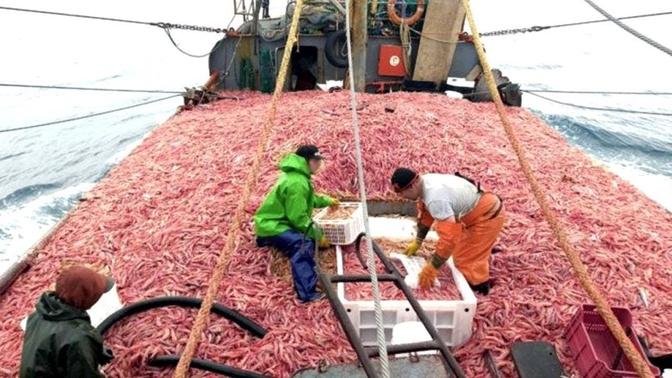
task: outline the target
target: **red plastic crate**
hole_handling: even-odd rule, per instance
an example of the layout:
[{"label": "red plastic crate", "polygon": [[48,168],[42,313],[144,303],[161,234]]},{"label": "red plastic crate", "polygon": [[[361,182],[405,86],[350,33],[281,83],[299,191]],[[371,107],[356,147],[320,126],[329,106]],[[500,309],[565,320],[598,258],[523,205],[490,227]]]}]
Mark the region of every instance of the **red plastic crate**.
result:
[{"label": "red plastic crate", "polygon": [[[593,305],[583,305],[573,317],[564,334],[566,340],[572,353],[576,367],[583,378],[601,378],[638,377],[632,366],[618,343]],[[632,317],[630,311],[624,308],[612,308],[613,312],[640,354],[644,356],[643,351],[638,339],[632,329]],[[649,363],[652,372],[656,378],[660,376],[660,370]]]}]

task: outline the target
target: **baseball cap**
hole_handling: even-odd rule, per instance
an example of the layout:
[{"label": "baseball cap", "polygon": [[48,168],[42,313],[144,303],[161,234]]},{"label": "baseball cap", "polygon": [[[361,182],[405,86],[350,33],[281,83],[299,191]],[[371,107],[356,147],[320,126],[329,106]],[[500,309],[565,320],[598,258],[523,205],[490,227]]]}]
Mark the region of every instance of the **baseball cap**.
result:
[{"label": "baseball cap", "polygon": [[392,176],[391,181],[393,188],[396,193],[399,193],[405,190],[413,184],[418,177],[417,173],[411,169],[400,167],[395,170]]},{"label": "baseball cap", "polygon": [[67,268],[61,272],[57,279],[55,290],[57,296],[66,303],[82,310],[87,310],[93,306],[105,292],[109,291],[114,285],[114,281],[110,278],[98,273],[93,270],[83,266],[73,266]]},{"label": "baseball cap", "polygon": [[324,158],[323,157],[320,153],[318,148],[314,145],[302,145],[296,150],[295,154],[304,158],[307,160],[321,160]]}]

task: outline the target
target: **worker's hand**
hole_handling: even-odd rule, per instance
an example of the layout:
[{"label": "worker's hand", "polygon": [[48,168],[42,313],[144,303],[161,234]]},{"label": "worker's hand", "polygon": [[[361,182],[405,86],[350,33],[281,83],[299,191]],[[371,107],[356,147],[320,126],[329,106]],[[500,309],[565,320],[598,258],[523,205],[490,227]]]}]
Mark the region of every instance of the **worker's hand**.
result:
[{"label": "worker's hand", "polygon": [[337,198],[332,198],[332,201],[330,205],[330,208],[334,209],[339,207],[341,203],[340,200],[336,199]]},{"label": "worker's hand", "polygon": [[321,249],[325,249],[330,247],[331,245],[328,240],[325,236],[323,236],[319,239],[318,246]]},{"label": "worker's hand", "polygon": [[422,244],[418,239],[416,239],[408,245],[403,253],[407,256],[412,256],[416,255]]},{"label": "worker's hand", "polygon": [[419,287],[424,290],[431,288],[433,286],[438,274],[438,270],[430,263],[426,263],[421,272],[419,273],[418,280]]}]

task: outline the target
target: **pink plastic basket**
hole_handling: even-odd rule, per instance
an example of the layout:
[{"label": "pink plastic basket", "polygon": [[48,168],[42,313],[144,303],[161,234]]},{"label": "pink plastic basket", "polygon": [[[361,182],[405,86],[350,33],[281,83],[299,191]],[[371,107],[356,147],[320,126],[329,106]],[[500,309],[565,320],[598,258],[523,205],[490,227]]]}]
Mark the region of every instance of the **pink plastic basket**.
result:
[{"label": "pink plastic basket", "polygon": [[[582,377],[589,378],[597,378],[638,377],[635,371],[618,343],[593,305],[583,305],[573,317],[564,335],[571,351],[577,368]],[[644,356],[641,345],[632,328],[632,317],[630,311],[624,308],[612,308],[613,312],[640,354]],[[660,376],[660,370],[649,363],[652,372],[656,378]]]}]

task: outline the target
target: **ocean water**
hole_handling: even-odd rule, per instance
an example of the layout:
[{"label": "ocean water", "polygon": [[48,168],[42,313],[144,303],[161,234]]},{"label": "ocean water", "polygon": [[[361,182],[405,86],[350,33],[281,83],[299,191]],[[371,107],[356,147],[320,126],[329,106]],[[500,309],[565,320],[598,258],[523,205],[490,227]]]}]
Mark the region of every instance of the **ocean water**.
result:
[{"label": "ocean water", "polygon": [[[176,98],[123,112],[39,129],[0,134],[0,272],[38,240],[77,202],[78,198],[136,146],[146,134],[175,112],[182,99]],[[174,49],[161,30],[152,27],[62,18],[44,15],[20,14],[0,10],[0,31],[4,56],[0,61],[0,82],[175,90],[202,84],[208,77],[207,58],[197,59],[184,56]],[[646,45],[611,23],[503,37],[492,37],[485,40],[491,63],[514,81],[529,89],[625,90],[632,91],[672,91],[672,76],[668,73],[672,58]],[[672,118],[576,109],[525,95],[524,104],[557,129],[572,143],[636,186],[644,193],[672,211]],[[0,129],[22,126],[106,110],[165,96],[152,94],[106,93],[0,88]],[[77,0],[54,3],[46,0],[4,2],[4,5],[157,21],[226,26],[231,19],[232,2],[208,0],[199,2],[198,8],[175,2],[133,2],[126,0],[105,4]],[[474,9],[481,31],[601,18],[582,2],[537,2],[529,0],[510,1],[505,4],[474,0]],[[594,106],[672,112],[672,96],[552,95],[558,100]],[[672,16],[629,21],[630,25],[668,46],[672,46]],[[665,0],[644,0],[636,3],[621,1],[608,2],[609,8],[616,16],[671,10]],[[183,48],[195,53],[208,52],[218,37],[208,33],[177,31],[173,35]],[[271,12],[278,15],[285,8],[285,2],[271,0]]]}]

